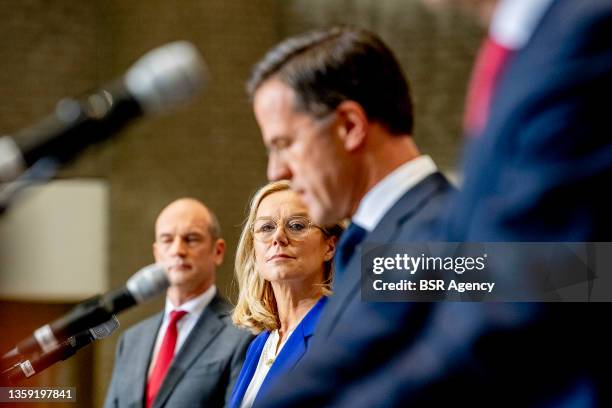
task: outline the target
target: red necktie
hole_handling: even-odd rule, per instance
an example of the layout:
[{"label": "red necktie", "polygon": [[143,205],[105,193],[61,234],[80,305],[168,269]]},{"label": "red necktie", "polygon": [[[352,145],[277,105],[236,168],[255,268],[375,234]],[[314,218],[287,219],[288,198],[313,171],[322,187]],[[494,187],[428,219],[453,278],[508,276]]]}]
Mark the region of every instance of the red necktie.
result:
[{"label": "red necktie", "polygon": [[492,96],[501,74],[506,63],[514,51],[498,43],[489,36],[484,42],[480,50],[475,63],[468,91],[464,121],[464,125],[465,133],[470,136],[476,136],[480,134],[484,128],[488,118]]},{"label": "red necktie", "polygon": [[146,408],[150,408],[152,405],[165,377],[174,355],[178,335],[177,326],[177,322],[188,312],[181,310],[170,312],[170,320],[157,357],[157,360],[149,378],[146,393]]}]

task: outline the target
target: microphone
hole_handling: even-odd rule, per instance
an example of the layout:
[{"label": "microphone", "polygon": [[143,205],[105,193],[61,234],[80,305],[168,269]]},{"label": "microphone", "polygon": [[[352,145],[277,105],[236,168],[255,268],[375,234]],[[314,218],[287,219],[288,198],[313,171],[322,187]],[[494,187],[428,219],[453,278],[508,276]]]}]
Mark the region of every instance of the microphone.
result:
[{"label": "microphone", "polygon": [[89,145],[103,140],[109,137],[133,119],[143,114],[155,113],[167,110],[183,104],[189,100],[205,86],[207,69],[199,52],[190,42],[178,41],[157,48],[144,55],[129,69],[125,75],[95,91],[78,98],[65,98],[58,103],[54,112],[42,121],[11,136],[0,137],[0,182],[7,182],[14,179],[40,158],[49,156],[60,162],[66,162]]},{"label": "microphone", "polygon": [[13,361],[20,356],[28,356],[51,352],[58,347],[60,342],[84,330],[107,321],[120,312],[136,304],[142,303],[164,292],[169,285],[164,267],[158,264],[152,264],[141,269],[128,280],[125,286],[103,295],[98,295],[82,302],[65,315],[54,321],[39,328],[30,336],[18,343],[16,347],[2,357],[3,366],[7,366],[7,362]]},{"label": "microphone", "polygon": [[56,348],[33,359],[20,362],[12,367],[2,372],[2,383],[6,383],[10,385],[15,385],[28,378],[41,372],[57,362],[65,360],[72,356],[79,350],[96,340],[110,336],[119,326],[119,321],[114,315],[110,320],[92,328],[79,333],[71,337],[59,344]]}]

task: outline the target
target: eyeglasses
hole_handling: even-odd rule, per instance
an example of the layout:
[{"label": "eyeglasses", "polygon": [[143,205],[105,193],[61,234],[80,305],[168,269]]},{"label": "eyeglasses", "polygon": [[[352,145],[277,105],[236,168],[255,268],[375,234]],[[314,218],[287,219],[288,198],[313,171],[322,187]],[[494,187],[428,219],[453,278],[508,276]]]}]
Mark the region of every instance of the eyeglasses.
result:
[{"label": "eyeglasses", "polygon": [[[312,227],[319,228],[320,230],[320,227],[312,223],[312,221],[306,217],[300,216],[294,216],[286,219],[283,224],[285,233],[290,239],[297,240],[305,239]],[[277,230],[278,226],[280,220],[267,217],[256,220],[253,229],[253,234],[255,239],[261,242],[269,242],[273,237]]]}]

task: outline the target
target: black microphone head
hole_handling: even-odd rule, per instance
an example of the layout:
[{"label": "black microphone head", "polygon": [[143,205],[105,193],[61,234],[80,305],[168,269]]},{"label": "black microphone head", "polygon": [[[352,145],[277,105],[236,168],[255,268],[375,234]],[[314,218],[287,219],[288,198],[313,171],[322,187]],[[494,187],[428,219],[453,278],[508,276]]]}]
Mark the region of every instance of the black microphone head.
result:
[{"label": "black microphone head", "polygon": [[89,329],[89,331],[94,339],[96,340],[108,337],[119,327],[120,323],[116,316],[113,315],[111,319],[99,325]]},{"label": "black microphone head", "polygon": [[125,84],[128,90],[137,101],[145,112],[158,112],[181,105],[190,100],[204,87],[207,79],[207,71],[204,61],[196,47],[187,41],[177,41],[152,50],[140,58],[128,71],[125,76]]},{"label": "black microphone head", "polygon": [[0,360],[0,371],[3,371],[17,364],[24,359],[24,358],[18,350],[16,346],[15,348],[4,354]]},{"label": "black microphone head", "polygon": [[169,287],[169,282],[166,276],[165,269],[161,264],[151,264],[141,269],[132,276],[127,282],[126,286],[129,291],[137,302],[140,303],[157,296],[163,293]]}]

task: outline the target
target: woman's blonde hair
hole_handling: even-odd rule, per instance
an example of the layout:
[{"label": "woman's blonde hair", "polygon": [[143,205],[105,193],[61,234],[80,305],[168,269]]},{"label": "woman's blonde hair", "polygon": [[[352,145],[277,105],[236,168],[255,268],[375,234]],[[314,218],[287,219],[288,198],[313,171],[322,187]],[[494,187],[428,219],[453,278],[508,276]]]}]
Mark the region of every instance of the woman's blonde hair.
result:
[{"label": "woman's blonde hair", "polygon": [[[244,223],[237,250],[235,261],[235,277],[238,283],[239,291],[238,300],[232,315],[232,319],[235,325],[244,327],[257,334],[265,330],[272,331],[280,327],[275,297],[270,282],[263,279],[256,269],[255,253],[253,235],[253,228],[259,206],[264,198],[276,192],[290,190],[290,185],[288,181],[283,180],[269,183],[258,190],[253,197],[250,203],[248,216]],[[329,295],[331,291],[331,285],[333,273],[333,259],[325,263],[324,277],[322,291],[324,295]],[[339,223],[330,227],[321,229],[326,239],[333,236],[339,237],[343,230],[343,226]]]}]

